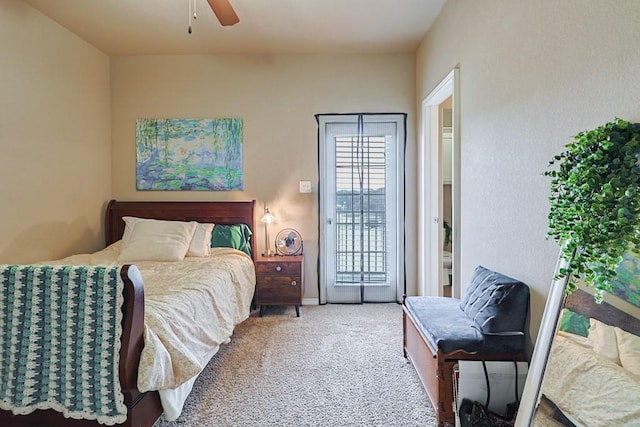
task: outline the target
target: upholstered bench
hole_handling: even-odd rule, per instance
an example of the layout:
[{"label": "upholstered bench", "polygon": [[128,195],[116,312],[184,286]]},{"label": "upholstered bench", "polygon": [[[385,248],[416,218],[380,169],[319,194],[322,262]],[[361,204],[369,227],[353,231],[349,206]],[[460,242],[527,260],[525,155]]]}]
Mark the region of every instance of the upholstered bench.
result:
[{"label": "upholstered bench", "polygon": [[436,413],[439,425],[454,424],[453,381],[453,368],[459,360],[525,360],[525,327],[529,306],[529,289],[523,282],[480,266],[475,269],[463,299],[425,296],[405,297],[403,301],[403,353],[414,365]]}]

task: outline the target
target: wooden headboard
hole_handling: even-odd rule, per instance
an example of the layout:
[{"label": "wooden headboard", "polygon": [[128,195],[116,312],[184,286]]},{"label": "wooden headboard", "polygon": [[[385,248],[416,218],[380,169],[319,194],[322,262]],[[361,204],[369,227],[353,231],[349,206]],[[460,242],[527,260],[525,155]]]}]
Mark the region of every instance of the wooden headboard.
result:
[{"label": "wooden headboard", "polygon": [[247,201],[186,202],[160,202],[120,201],[112,200],[107,204],[105,219],[105,244],[109,245],[122,238],[125,226],[123,216],[168,220],[193,221],[208,223],[228,225],[239,224],[247,224],[254,234],[251,239],[252,257],[255,261],[257,254],[254,211],[255,200]]},{"label": "wooden headboard", "polygon": [[626,331],[640,336],[640,319],[633,316],[605,302],[597,304],[592,295],[582,290],[578,289],[566,297],[564,305],[565,308],[589,318],[594,318],[613,326],[617,326]]}]

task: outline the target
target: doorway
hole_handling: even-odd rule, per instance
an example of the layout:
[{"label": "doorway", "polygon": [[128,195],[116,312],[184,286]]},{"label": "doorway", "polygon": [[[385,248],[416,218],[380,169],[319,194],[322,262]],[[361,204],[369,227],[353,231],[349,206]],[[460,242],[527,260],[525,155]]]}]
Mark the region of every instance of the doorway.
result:
[{"label": "doorway", "polygon": [[404,152],[406,129],[406,114],[357,114],[321,114],[316,116],[319,127],[318,137],[320,165],[319,172],[321,185],[320,192],[320,302],[339,303],[391,302],[400,300],[404,283],[404,233]]},{"label": "doorway", "polygon": [[458,73],[457,67],[426,97],[422,104],[422,121],[419,170],[419,205],[418,276],[420,283],[419,292],[423,295],[446,296],[460,297],[459,267],[460,263],[460,136]]},{"label": "doorway", "polygon": [[453,134],[452,128],[453,116],[452,118],[453,97],[450,96],[439,105],[440,113],[440,136],[439,140],[441,153],[440,158],[440,166],[442,173],[442,178],[441,193],[438,197],[442,207],[441,219],[442,225],[439,245],[442,249],[442,273],[439,292],[441,296],[452,297],[453,273],[452,263],[453,256],[452,231],[453,217],[452,190],[453,180],[452,173],[453,158],[452,154]]}]

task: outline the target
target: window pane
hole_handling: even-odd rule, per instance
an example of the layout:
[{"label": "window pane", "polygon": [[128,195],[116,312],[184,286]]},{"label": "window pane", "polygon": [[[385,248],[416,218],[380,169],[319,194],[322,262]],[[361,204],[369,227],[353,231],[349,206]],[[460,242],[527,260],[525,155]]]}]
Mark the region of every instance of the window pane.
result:
[{"label": "window pane", "polygon": [[386,243],[386,213],[385,209],[386,195],[386,162],[385,137],[368,137],[344,136],[335,138],[336,150],[335,168],[336,220],[337,233],[336,246],[336,281],[344,283],[358,283],[362,281],[373,284],[377,283],[384,284],[388,282]]}]

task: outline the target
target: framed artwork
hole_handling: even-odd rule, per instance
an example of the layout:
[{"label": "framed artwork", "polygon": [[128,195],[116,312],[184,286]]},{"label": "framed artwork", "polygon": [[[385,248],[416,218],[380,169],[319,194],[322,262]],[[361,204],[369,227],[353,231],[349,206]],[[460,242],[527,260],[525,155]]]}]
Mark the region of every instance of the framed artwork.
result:
[{"label": "framed artwork", "polygon": [[155,119],[145,118],[136,120],[136,190],[243,190],[243,165],[242,148],[243,126],[242,119],[236,118],[209,119],[205,118],[189,119]]}]

